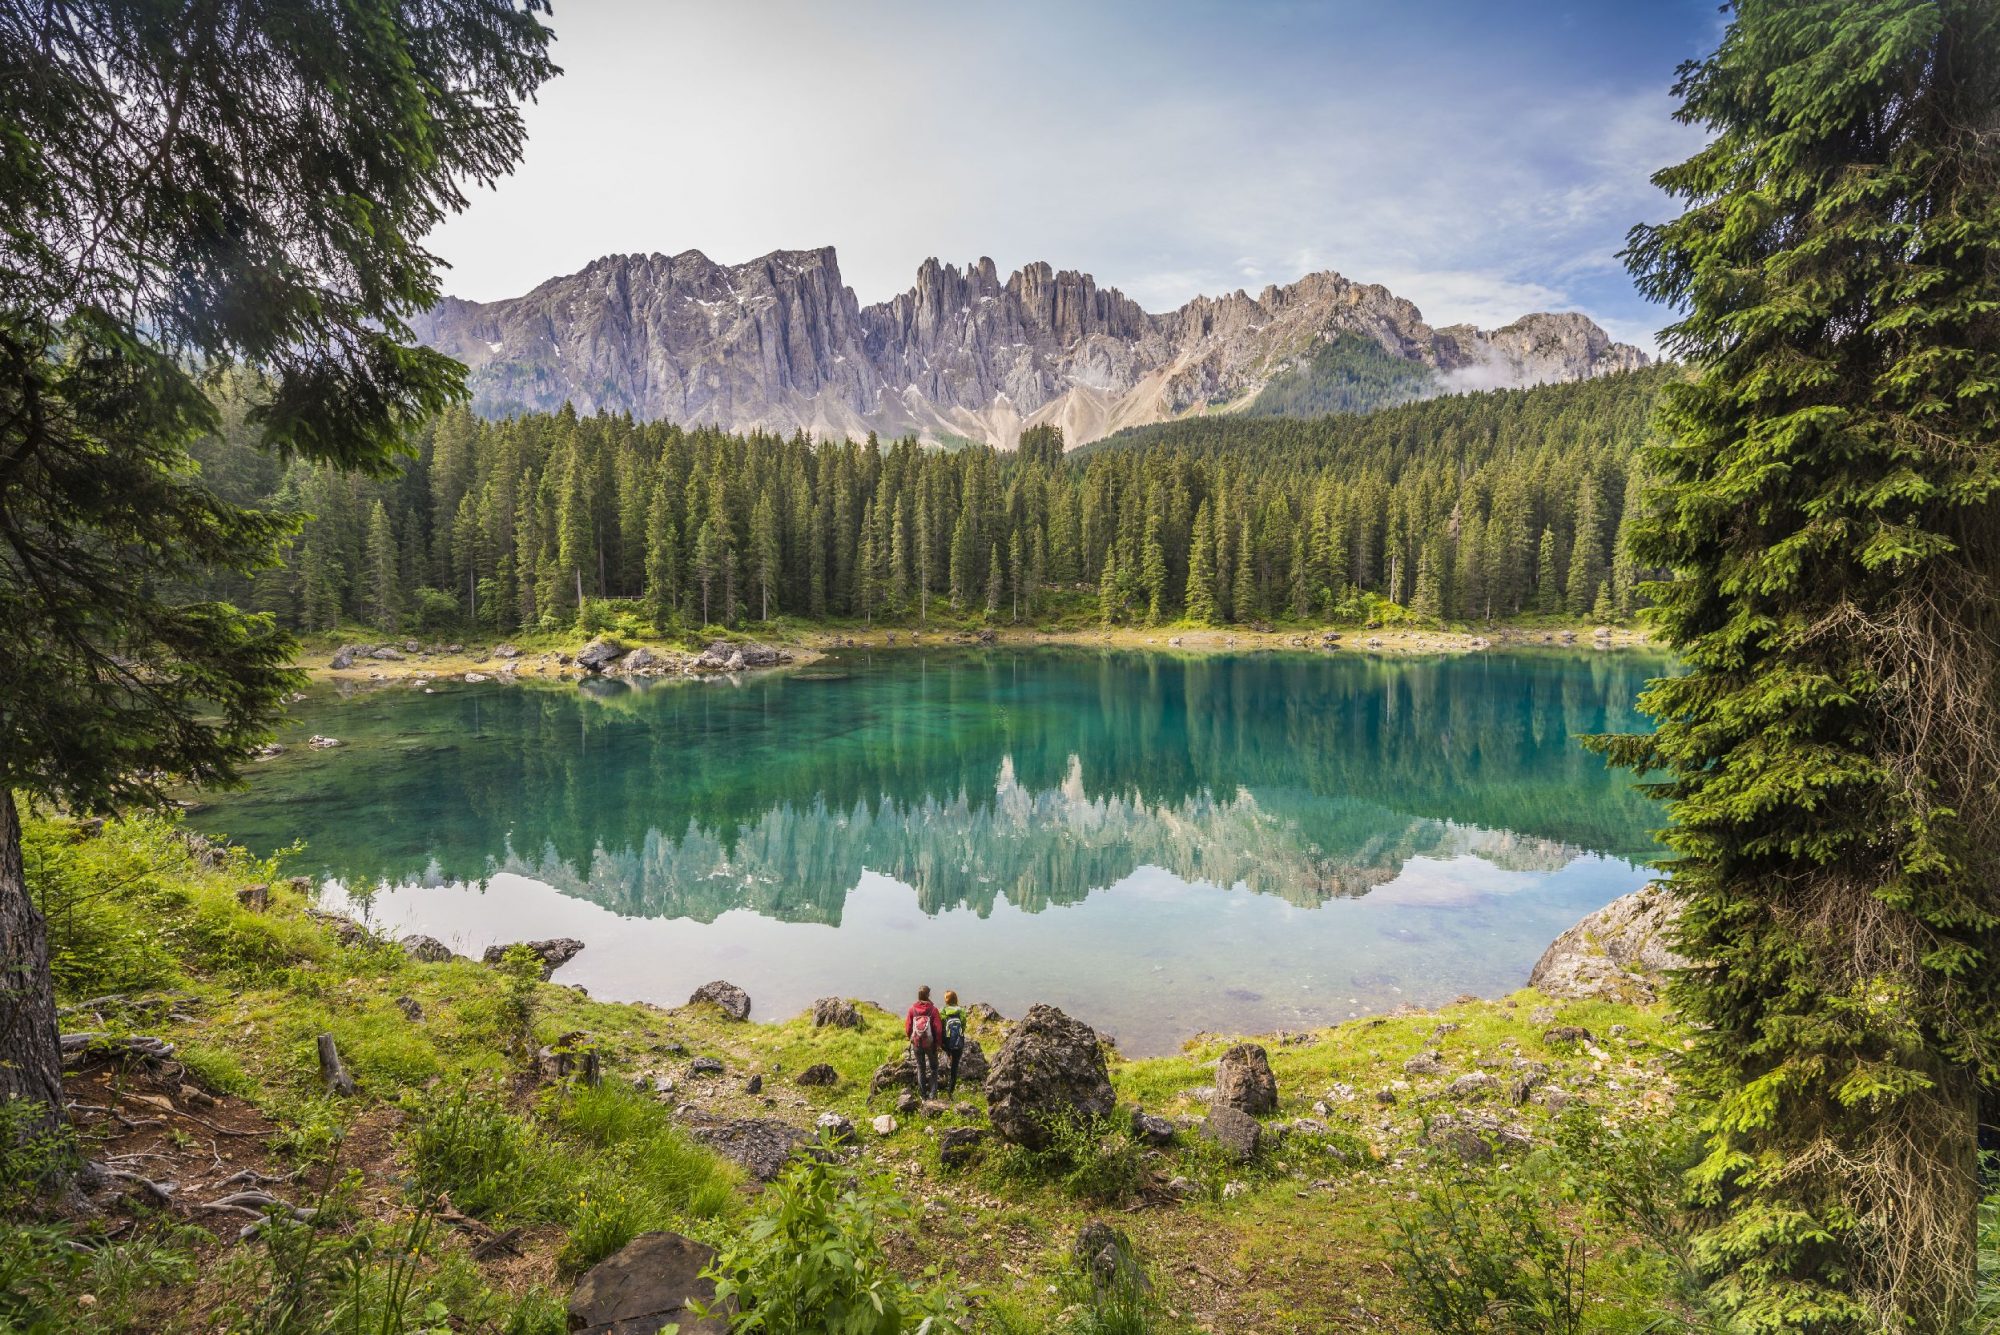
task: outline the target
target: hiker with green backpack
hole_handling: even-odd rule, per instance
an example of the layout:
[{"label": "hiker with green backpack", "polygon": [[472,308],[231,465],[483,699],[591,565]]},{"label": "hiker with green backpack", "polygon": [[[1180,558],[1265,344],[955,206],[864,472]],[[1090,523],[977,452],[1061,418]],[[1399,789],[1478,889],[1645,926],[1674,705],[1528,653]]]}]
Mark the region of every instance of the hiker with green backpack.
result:
[{"label": "hiker with green backpack", "polygon": [[945,1079],[945,1098],[955,1097],[960,1059],[965,1045],[966,1011],[960,1006],[957,992],[948,989],[944,995],[944,1005],[941,1012],[941,1038],[942,1050],[948,1064]]}]

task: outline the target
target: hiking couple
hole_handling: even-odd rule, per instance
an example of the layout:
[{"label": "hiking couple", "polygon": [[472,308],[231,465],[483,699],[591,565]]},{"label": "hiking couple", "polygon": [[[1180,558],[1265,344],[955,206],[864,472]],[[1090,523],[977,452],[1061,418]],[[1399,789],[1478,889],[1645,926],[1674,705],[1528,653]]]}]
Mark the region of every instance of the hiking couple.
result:
[{"label": "hiking couple", "polygon": [[946,1060],[945,1097],[955,1094],[960,1059],[965,1043],[966,1016],[955,991],[946,990],[942,1011],[932,1003],[930,986],[918,988],[917,999],[905,1014],[905,1031],[916,1066],[919,1097],[927,1100],[937,1097],[940,1083],[940,1053]]}]

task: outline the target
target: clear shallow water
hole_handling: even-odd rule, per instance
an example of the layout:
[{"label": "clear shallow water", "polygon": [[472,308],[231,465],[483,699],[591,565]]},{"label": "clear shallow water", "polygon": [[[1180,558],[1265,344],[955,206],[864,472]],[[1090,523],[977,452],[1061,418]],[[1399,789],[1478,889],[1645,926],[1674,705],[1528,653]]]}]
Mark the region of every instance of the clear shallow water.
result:
[{"label": "clear shallow water", "polygon": [[[387,686],[345,696],[325,687],[294,708],[286,754],[255,767],[249,790],[219,796],[190,819],[262,852],[305,841],[296,869],[322,877],[331,897],[392,932],[427,932],[470,954],[498,941],[571,934],[589,945],[559,976],[601,997],[679,1003],[701,982],[724,976],[750,991],[759,1018],[781,1018],[832,992],[898,1004],[922,981],[1018,1013],[1033,1000],[1053,1001],[1117,1037],[1129,1053],[1163,1052],[1195,1031],[1260,1032],[1520,986],[1545,944],[1582,915],[1644,882],[1658,810],[1574,741],[1576,734],[1644,726],[1630,702],[1665,660],[1635,653],[1494,653],[1420,660],[1287,653],[1213,657],[1041,649],[1013,651],[850,652],[803,672],[653,684]],[[316,732],[344,740],[325,753],[295,745]]]}]

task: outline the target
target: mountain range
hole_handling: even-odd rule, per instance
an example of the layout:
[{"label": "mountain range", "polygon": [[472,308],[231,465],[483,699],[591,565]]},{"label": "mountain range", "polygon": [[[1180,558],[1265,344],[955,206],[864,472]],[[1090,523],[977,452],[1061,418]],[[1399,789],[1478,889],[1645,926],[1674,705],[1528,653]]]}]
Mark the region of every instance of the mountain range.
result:
[{"label": "mountain range", "polygon": [[1428,325],[1415,305],[1382,287],[1323,271],[1258,293],[1195,298],[1173,311],[1152,313],[1086,274],[1032,262],[1002,279],[990,258],[960,268],[928,259],[910,290],[864,307],[842,280],[834,249],[774,251],[733,267],[699,253],[606,256],[519,297],[482,304],[449,297],[412,323],[417,338],[466,364],[475,411],[494,418],[561,407],[629,413],[640,419],[831,438],[913,434],[932,443],[971,440],[1011,448],[1029,425],[1054,424],[1074,447],[1125,428],[1207,412],[1303,412],[1361,406],[1452,390],[1576,380],[1646,365],[1648,358],[1578,313],[1535,313],[1497,330]]}]

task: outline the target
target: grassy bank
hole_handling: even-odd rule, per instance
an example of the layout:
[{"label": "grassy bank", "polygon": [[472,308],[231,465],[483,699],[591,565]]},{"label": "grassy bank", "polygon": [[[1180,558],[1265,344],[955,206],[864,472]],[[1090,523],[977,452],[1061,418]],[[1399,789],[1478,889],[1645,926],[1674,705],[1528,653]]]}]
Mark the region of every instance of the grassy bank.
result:
[{"label": "grassy bank", "polygon": [[[1584,648],[1611,650],[1647,647],[1645,631],[1627,626],[1605,627],[1553,619],[1523,621],[1496,627],[1385,625],[1372,628],[1313,624],[1222,628],[1184,624],[1108,627],[1079,620],[1052,620],[1030,625],[988,625],[976,619],[900,625],[779,620],[729,628],[715,627],[661,635],[629,617],[608,621],[605,630],[626,647],[645,647],[667,655],[696,653],[717,640],[763,643],[786,649],[801,666],[842,648],[904,649],[980,644],[1002,647],[1059,646],[1136,649],[1195,654],[1305,650],[1341,653],[1427,654],[1476,652],[1487,649]],[[570,661],[595,632],[570,630],[503,636],[449,633],[391,637],[363,625],[303,637],[297,664],[314,679],[330,681],[417,680],[511,671],[517,679],[576,679],[586,674]],[[357,659],[351,668],[336,671],[328,665],[338,647],[387,645],[405,656],[396,660]],[[520,650],[519,658],[501,659],[492,651],[503,644]]]},{"label": "grassy bank", "polygon": [[[1661,1010],[1514,996],[1264,1038],[1281,1098],[1256,1157],[1238,1163],[1194,1132],[1226,1038],[1201,1036],[1172,1057],[1110,1062],[1120,1100],[1177,1121],[1175,1143],[1155,1149],[1134,1138],[1126,1117],[1072,1130],[1039,1155],[988,1142],[957,1168],[939,1158],[945,1130],[986,1124],[976,1088],[940,1115],[900,1114],[886,1135],[870,1124],[891,1102],[868,1094],[871,1074],[901,1050],[898,1020],[864,1002],[858,1029],[814,1028],[810,1017],[737,1023],[707,1004],[670,1010],[593,999],[522,969],[455,959],[427,964],[351,925],[317,918],[282,866],[207,847],[164,820],[113,821],[103,829],[37,816],[27,822],[29,875],[50,922],[66,1030],[99,1034],[69,1080],[81,1156],[117,1170],[90,1208],[34,1189],[62,1145],[9,1153],[0,1327],[47,1331],[562,1331],[561,1299],[574,1275],[639,1232],[666,1227],[726,1247],[798,1213],[799,1185],[760,1188],[691,1134],[720,1118],[770,1118],[808,1129],[827,1111],[844,1115],[860,1133],[832,1173],[874,1183],[884,1281],[950,1296],[966,1330],[1638,1330],[1689,1313],[1670,1226],[1675,1170],[1685,1158],[1667,1067],[1683,1036]],[[1078,1228],[1097,1217],[1123,1229],[1151,1288],[1120,1296],[1082,1279],[1069,1254]],[[1501,1290],[1547,1325],[1505,1327],[1451,1314],[1467,1287]],[[316,1055],[319,1035],[330,1035],[357,1086],[351,1097],[327,1094]],[[548,1073],[549,1057],[591,1051],[604,1074],[598,1087]],[[173,1044],[164,1060],[120,1060],[108,1047],[133,1035]],[[268,1203],[214,1208],[248,1181],[308,1220]],[[1004,1020],[973,1027],[989,1055],[1005,1040]],[[798,1080],[819,1063],[838,1075],[830,1087]],[[1588,1326],[1563,1323],[1579,1302],[1597,1314]]]}]

